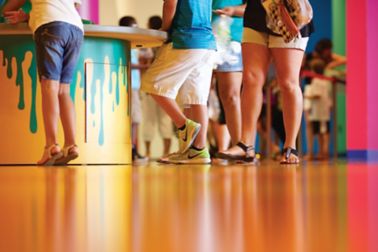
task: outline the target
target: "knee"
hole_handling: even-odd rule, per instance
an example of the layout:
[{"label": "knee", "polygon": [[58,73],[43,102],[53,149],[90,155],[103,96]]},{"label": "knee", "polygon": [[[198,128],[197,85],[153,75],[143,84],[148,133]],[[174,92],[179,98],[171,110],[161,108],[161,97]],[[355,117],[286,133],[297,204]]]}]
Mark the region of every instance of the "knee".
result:
[{"label": "knee", "polygon": [[221,93],[220,96],[222,100],[223,105],[226,106],[235,106],[239,104],[240,107],[240,91],[238,92],[231,92]]},{"label": "knee", "polygon": [[249,87],[262,88],[265,80],[265,75],[262,73],[254,71],[246,71],[246,69],[243,73],[243,86],[245,87]]},{"label": "knee", "polygon": [[279,84],[282,92],[285,93],[293,93],[297,92],[298,89],[299,91],[299,79],[289,78],[285,79],[283,79],[278,81]]},{"label": "knee", "polygon": [[60,85],[58,95],[60,97],[65,97],[70,96],[70,87],[69,85],[65,86],[67,85]]}]

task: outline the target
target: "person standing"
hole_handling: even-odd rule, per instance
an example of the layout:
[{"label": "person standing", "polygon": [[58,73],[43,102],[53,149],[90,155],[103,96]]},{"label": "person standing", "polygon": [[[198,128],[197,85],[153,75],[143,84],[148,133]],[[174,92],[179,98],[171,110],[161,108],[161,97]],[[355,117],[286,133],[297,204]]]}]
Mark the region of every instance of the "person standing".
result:
[{"label": "person standing", "polygon": [[[178,152],[162,158],[161,162],[176,163],[210,163],[211,161],[208,149],[206,147],[206,140],[208,120],[207,103],[210,87],[216,45],[211,26],[211,0],[165,0],[163,8],[163,19],[162,30],[168,32],[169,38],[166,44],[161,47],[155,60],[142,79],[142,90],[152,96],[159,105],[163,108],[173,121],[178,130],[179,146]],[[183,113],[175,99],[178,98],[185,108]]]},{"label": "person standing", "polygon": [[[256,163],[256,155],[254,146],[256,139],[257,125],[257,121],[260,114],[263,100],[262,90],[266,77],[268,68],[272,57],[276,70],[278,84],[281,90],[283,103],[283,112],[285,131],[285,138],[283,154],[280,163],[283,164],[295,164],[299,163],[298,153],[296,149],[296,139],[300,126],[303,107],[303,101],[302,94],[299,83],[300,70],[304,54],[312,29],[312,24],[306,25],[300,31],[300,35],[288,42],[285,41],[283,36],[274,32],[268,28],[266,20],[267,14],[260,0],[247,0],[247,3],[244,16],[244,27],[242,45],[243,63],[244,67],[243,78],[243,86],[241,98],[242,122],[242,132],[240,142],[226,151],[222,153],[222,157],[231,160],[244,163]],[[234,7],[234,11],[240,11],[244,6]]]},{"label": "person standing", "polygon": [[223,15],[230,16],[230,34],[229,43],[226,44],[224,49],[227,53],[227,59],[223,59],[221,64],[215,69],[215,74],[217,83],[217,87],[220,99],[224,109],[227,127],[231,137],[232,144],[236,144],[240,141],[241,133],[241,118],[240,97],[242,82],[242,74],[243,68],[241,46],[243,27],[243,18],[234,14],[237,14],[233,12],[227,12],[227,10],[232,10],[233,6],[238,6],[244,4],[245,0],[213,0],[212,9],[213,7],[213,15],[212,20],[213,26],[221,22],[224,17]]},{"label": "person standing", "polygon": [[[146,157],[149,158],[151,157],[151,143],[155,135],[155,128],[157,127],[160,135],[163,141],[163,154],[164,156],[168,155],[171,147],[171,139],[173,135],[173,126],[171,121],[169,117],[166,113],[160,106],[156,106],[155,100],[148,94],[143,93],[142,91],[141,96],[142,109],[143,117],[143,127],[142,125],[143,138],[145,142],[146,153]],[[147,70],[154,60],[157,52],[158,48],[145,48],[140,50],[139,61],[146,68],[141,70],[143,76],[144,72]],[[160,16],[151,16],[148,21],[148,29],[160,30],[162,25],[162,20]]]},{"label": "person standing", "polygon": [[[30,14],[29,25],[33,33],[36,46],[37,67],[42,91],[42,108],[43,114],[46,144],[41,159],[36,163],[39,165],[63,165],[79,156],[79,151],[75,141],[76,131],[75,109],[70,94],[70,83],[72,80],[83,40],[83,27],[80,16],[75,8],[73,0],[31,0],[32,8]],[[9,0],[3,9],[5,18],[8,11],[17,11],[25,2],[25,0]],[[64,145],[63,151],[57,142],[57,135],[59,116],[62,123],[64,134]]]}]

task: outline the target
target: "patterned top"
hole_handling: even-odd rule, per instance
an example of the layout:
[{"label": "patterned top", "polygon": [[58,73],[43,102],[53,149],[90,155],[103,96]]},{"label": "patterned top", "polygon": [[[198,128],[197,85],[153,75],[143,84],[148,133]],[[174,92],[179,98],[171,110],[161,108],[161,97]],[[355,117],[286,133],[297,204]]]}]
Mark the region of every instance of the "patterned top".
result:
[{"label": "patterned top", "polygon": [[[281,36],[273,32],[267,27],[266,20],[266,12],[261,2],[261,0],[247,0],[247,5],[244,17],[244,27],[247,27],[255,30],[261,32],[267,33],[272,35]],[[300,30],[302,37],[309,37],[314,31],[314,27],[312,22],[309,23],[309,24],[304,27]]]}]

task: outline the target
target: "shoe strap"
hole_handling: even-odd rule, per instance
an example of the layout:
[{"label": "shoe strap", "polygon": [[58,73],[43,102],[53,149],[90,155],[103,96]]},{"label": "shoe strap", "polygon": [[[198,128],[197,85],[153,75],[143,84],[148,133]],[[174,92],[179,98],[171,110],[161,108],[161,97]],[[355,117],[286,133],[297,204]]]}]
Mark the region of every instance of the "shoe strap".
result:
[{"label": "shoe strap", "polygon": [[250,151],[255,151],[255,150],[254,146],[248,146],[241,142],[238,142],[237,145],[239,147],[246,153]]},{"label": "shoe strap", "polygon": [[66,145],[63,149],[63,153],[64,157],[67,157],[71,149],[74,148],[79,147],[75,144],[67,146]]},{"label": "shoe strap", "polygon": [[297,150],[290,147],[286,147],[288,148],[284,148],[282,154],[286,157],[284,158],[289,159],[290,155],[292,154],[296,156],[297,158],[298,156],[298,152]]},{"label": "shoe strap", "polygon": [[51,158],[52,157],[52,153],[51,152],[53,148],[58,147],[59,147],[59,144],[57,143],[53,144],[49,145],[51,146],[45,146],[44,148],[46,153],[47,151],[48,155],[48,158]]}]

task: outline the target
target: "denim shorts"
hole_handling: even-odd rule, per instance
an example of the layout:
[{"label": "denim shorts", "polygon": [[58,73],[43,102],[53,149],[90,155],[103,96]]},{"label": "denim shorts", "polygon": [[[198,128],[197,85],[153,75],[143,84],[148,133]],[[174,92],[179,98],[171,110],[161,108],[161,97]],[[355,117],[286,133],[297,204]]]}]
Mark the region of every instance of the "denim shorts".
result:
[{"label": "denim shorts", "polygon": [[241,45],[239,42],[233,41],[232,41],[228,49],[228,53],[232,60],[223,62],[222,64],[217,65],[216,69],[214,70],[217,72],[242,72],[243,70],[242,53],[241,49]]},{"label": "denim shorts", "polygon": [[37,64],[39,77],[41,80],[46,79],[59,81],[60,83],[69,84],[72,80],[80,52],[80,50],[83,40],[83,33],[81,29],[73,25],[63,22],[58,21],[45,24],[43,25],[36,30],[34,34],[34,38],[36,45]]}]

